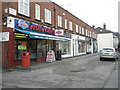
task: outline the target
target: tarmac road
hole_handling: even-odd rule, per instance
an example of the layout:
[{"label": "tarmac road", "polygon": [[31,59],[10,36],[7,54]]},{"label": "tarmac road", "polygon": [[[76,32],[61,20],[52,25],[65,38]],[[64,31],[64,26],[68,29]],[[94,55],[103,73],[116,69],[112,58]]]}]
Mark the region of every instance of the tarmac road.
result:
[{"label": "tarmac road", "polygon": [[23,70],[19,68],[14,70],[10,72],[3,72],[3,84],[2,82],[3,88],[104,88],[110,76],[112,71],[113,71],[116,64],[116,61],[100,61],[99,59],[99,55],[97,54],[90,54],[92,55],[88,55],[71,58],[61,60],[63,61],[58,61],[51,63],[44,63],[31,66],[31,70]]}]

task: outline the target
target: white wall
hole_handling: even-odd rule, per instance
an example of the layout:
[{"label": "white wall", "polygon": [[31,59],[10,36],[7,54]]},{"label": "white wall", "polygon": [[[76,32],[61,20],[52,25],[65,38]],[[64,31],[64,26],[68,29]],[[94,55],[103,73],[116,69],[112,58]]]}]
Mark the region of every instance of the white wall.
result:
[{"label": "white wall", "polygon": [[113,33],[101,33],[103,34],[98,34],[98,52],[104,47],[113,47]]}]

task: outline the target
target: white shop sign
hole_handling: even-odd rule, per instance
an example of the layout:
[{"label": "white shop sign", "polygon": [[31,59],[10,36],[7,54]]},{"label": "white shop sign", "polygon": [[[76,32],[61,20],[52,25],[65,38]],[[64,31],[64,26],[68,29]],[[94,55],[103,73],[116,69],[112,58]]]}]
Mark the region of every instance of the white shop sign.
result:
[{"label": "white shop sign", "polygon": [[15,17],[17,13],[15,9],[11,8],[9,8],[9,14],[15,15]]},{"label": "white shop sign", "polygon": [[5,41],[9,41],[9,32],[0,32],[0,42]]},{"label": "white shop sign", "polygon": [[53,50],[49,50],[51,51],[48,51],[47,55],[46,62],[51,62],[56,61],[55,58],[55,54]]}]

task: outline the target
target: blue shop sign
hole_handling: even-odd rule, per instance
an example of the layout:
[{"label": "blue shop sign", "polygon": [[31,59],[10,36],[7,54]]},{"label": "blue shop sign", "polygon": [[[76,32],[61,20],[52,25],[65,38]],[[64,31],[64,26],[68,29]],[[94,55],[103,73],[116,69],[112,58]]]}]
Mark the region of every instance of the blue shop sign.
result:
[{"label": "blue shop sign", "polygon": [[23,20],[15,19],[15,28],[18,29],[22,29],[23,30],[35,32],[44,34],[53,35],[55,36],[55,29],[51,29],[51,28],[39,25],[35,24],[31,24],[30,22],[27,22]]}]

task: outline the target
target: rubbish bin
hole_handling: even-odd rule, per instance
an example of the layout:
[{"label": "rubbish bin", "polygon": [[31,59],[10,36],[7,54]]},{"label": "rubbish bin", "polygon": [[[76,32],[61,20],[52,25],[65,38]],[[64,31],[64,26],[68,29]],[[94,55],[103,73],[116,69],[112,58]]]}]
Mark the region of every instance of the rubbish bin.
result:
[{"label": "rubbish bin", "polygon": [[62,52],[61,51],[57,51],[57,58],[55,59],[59,60],[62,60]]},{"label": "rubbish bin", "polygon": [[30,53],[28,52],[22,52],[22,66],[25,67],[29,67],[30,65]]}]

